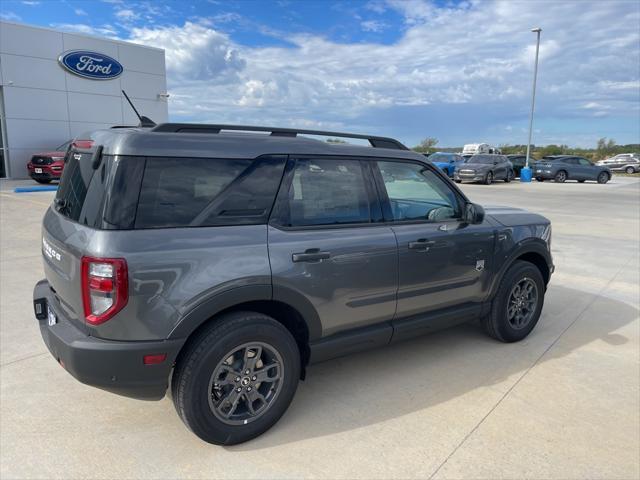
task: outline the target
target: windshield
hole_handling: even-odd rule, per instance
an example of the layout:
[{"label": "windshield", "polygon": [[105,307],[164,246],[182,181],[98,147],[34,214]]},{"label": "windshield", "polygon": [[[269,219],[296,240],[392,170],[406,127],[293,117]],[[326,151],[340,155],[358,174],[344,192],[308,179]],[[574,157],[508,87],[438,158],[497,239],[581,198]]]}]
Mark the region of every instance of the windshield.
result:
[{"label": "windshield", "polygon": [[468,159],[466,163],[475,164],[493,164],[495,160],[497,162],[498,158],[490,155],[475,155]]}]

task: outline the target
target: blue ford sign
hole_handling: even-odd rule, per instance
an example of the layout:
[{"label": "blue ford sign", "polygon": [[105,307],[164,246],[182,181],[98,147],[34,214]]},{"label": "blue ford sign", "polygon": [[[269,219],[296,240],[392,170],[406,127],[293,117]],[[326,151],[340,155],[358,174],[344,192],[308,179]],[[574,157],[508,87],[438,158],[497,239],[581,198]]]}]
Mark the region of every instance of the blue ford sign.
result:
[{"label": "blue ford sign", "polygon": [[67,70],[76,75],[86,78],[98,80],[105,80],[117,78],[123,71],[123,66],[116,60],[106,55],[100,53],[88,51],[77,50],[66,52],[59,57],[59,63]]}]

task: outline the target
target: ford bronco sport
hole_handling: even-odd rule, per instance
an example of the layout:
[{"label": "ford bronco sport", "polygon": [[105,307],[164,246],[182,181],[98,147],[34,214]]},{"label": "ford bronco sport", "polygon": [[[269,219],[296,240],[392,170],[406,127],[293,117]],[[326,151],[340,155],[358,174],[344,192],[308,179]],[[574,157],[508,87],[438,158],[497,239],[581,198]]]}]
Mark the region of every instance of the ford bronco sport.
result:
[{"label": "ford bronco sport", "polygon": [[[34,308],[45,344],[59,364],[81,382],[119,394],[141,399],[161,399],[169,386],[177,412],[187,426],[203,440],[217,444],[236,444],[260,435],[277,422],[287,408],[308,364],[406,339],[454,324],[478,319],[488,334],[503,342],[525,339],[538,321],[553,266],[550,250],[551,226],[545,217],[512,208],[484,208],[472,203],[441,170],[394,139],[316,131],[216,125],[164,124],[153,127],[96,131],[70,149],[58,193],[43,219],[42,248],[46,278],[34,288]],[[360,138],[371,146],[328,143],[304,135]]]}]

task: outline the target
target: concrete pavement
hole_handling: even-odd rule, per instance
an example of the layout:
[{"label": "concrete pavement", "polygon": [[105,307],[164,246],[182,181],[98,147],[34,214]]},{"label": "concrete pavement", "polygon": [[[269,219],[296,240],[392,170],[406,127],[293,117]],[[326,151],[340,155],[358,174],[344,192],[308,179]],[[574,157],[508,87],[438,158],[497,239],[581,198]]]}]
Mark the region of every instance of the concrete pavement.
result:
[{"label": "concrete pavement", "polygon": [[541,321],[532,334],[522,343],[505,345],[486,338],[475,325],[466,325],[393,346],[311,366],[288,412],[272,430],[252,442],[229,448],[206,445],[189,432],[176,416],[171,401],[143,402],[123,398],[79,384],[57,364],[43,346],[32,312],[31,295],[33,284],[43,276],[40,254],[40,221],[53,193],[12,194],[7,181],[0,184],[0,478],[443,478],[640,478],[640,257],[640,180],[616,176],[610,184],[528,184],[462,185],[469,197],[480,204],[521,206],[542,213],[553,221],[553,253],[557,269],[548,291]]}]

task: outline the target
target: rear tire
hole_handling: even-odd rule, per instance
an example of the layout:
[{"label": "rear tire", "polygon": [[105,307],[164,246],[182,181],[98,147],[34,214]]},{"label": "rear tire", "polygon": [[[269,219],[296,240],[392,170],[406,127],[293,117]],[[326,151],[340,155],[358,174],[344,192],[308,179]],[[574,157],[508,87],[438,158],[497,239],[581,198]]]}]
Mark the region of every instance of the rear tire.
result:
[{"label": "rear tire", "polygon": [[35,181],[41,184],[49,184],[51,181],[51,179],[35,179]]},{"label": "rear tire", "polygon": [[584,180],[578,180],[578,183],[583,183],[586,181]]},{"label": "rear tire", "polygon": [[287,329],[271,317],[256,312],[234,312],[222,316],[208,325],[187,345],[177,361],[172,380],[172,396],[176,410],[187,427],[203,440],[210,443],[222,445],[231,445],[247,441],[265,432],[277,422],[287,409],[295,393],[300,375],[301,364],[299,350],[295,340]]},{"label": "rear tire", "polygon": [[630,175],[636,173],[634,167],[630,167],[632,166],[625,168],[625,173],[630,174]]},{"label": "rear tire", "polygon": [[536,177],[536,181],[540,182],[544,182],[544,178],[540,177]]},{"label": "rear tire", "polygon": [[609,180],[609,174],[606,172],[602,172],[598,175],[597,179],[597,183],[602,184],[606,184]]},{"label": "rear tire", "polygon": [[566,171],[562,170],[561,170],[557,172],[554,179],[556,183],[563,183],[567,180],[568,176]]},{"label": "rear tire", "polygon": [[[492,303],[491,312],[480,320],[483,328],[488,335],[502,342],[508,343],[522,340],[532,331],[539,319],[544,301],[545,285],[541,272],[536,266],[529,262],[519,260],[514,262],[504,274]],[[529,297],[524,294],[530,292]],[[535,294],[535,300],[531,297]]]},{"label": "rear tire", "polygon": [[454,183],[460,184],[461,182],[461,180],[457,179],[453,180],[456,182]]}]

